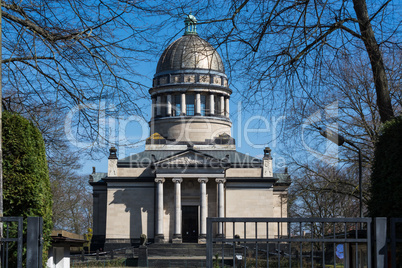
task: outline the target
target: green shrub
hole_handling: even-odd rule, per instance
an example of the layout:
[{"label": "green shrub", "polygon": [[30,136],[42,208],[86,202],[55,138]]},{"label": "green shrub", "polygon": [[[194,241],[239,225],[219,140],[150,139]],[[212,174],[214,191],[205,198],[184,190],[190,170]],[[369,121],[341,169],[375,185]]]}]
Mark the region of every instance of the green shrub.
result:
[{"label": "green shrub", "polygon": [[43,217],[44,257],[43,255],[44,263],[47,259],[47,252],[50,245],[50,235],[52,227],[52,199],[46,158],[44,141],[40,132],[31,122],[20,115],[4,111],[2,119],[3,159],[3,180],[4,216],[24,216],[24,234],[26,234],[26,219],[29,215]]},{"label": "green shrub", "polygon": [[370,193],[371,193],[371,198],[368,205],[370,214],[373,217],[402,217],[402,134],[402,117],[398,117],[386,123],[385,123],[383,127],[375,149],[375,157],[372,169]]}]

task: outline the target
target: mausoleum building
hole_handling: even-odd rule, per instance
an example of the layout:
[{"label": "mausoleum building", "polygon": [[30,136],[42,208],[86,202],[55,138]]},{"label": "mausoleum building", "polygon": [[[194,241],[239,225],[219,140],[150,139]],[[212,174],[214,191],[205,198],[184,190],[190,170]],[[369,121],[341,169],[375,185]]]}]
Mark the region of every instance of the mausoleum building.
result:
[{"label": "mausoleum building", "polygon": [[[153,80],[153,86],[149,91],[152,101],[152,117],[150,121],[150,137],[146,140],[145,151],[119,159],[115,147],[110,149],[107,173],[93,173],[90,177],[90,183],[93,187],[93,246],[106,249],[139,243],[141,234],[147,235],[148,241],[158,243],[180,243],[185,242],[204,243],[207,230],[206,217],[287,217],[287,190],[291,180],[287,173],[273,173],[271,152],[269,148],[264,149],[264,158],[259,159],[237,151],[235,141],[230,134],[232,125],[229,115],[229,107],[231,92],[221,57],[213,46],[198,36],[196,29],[196,18],[190,14],[185,21],[186,26],[184,35],[169,45],[160,57]],[[232,227],[223,225],[213,229],[214,235],[233,236]],[[272,233],[278,233],[277,226],[272,226]],[[240,229],[236,234],[243,236]]]}]

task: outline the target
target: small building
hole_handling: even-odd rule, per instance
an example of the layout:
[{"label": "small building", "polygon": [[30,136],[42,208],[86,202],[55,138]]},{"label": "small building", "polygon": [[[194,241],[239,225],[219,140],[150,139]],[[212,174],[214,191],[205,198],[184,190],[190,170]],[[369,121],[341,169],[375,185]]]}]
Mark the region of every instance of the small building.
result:
[{"label": "small building", "polygon": [[[168,46],[160,58],[149,93],[152,100],[152,117],[150,121],[150,135],[146,142],[145,151],[119,159],[115,148],[110,149],[107,173],[93,173],[90,177],[90,183],[93,188],[93,214],[94,232],[91,247],[109,249],[139,243],[141,234],[146,234],[149,242],[162,243],[205,242],[207,217],[287,217],[287,190],[291,180],[287,173],[273,173],[271,150],[266,147],[262,160],[237,151],[234,138],[230,135],[232,125],[229,115],[229,101],[232,91],[229,87],[222,59],[214,47],[196,34],[196,18],[190,14],[185,21],[185,34]],[[216,235],[233,235],[232,226],[221,226],[212,232]],[[277,232],[276,226],[271,226],[273,232]],[[286,228],[282,228],[281,234],[286,234]],[[240,229],[238,235],[243,236]],[[264,236],[263,230],[259,235]]]},{"label": "small building", "polygon": [[83,246],[87,241],[85,240],[83,235],[76,234],[62,230],[53,230],[51,234],[51,247],[49,248],[47,266],[49,268],[65,268],[70,267],[70,254],[72,248],[78,248]]}]

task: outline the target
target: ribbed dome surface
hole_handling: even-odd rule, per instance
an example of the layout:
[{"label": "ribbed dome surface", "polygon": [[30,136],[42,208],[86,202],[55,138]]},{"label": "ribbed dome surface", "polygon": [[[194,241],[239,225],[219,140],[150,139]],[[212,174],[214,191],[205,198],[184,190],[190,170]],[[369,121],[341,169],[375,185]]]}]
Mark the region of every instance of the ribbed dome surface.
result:
[{"label": "ribbed dome surface", "polygon": [[213,46],[201,38],[197,35],[184,35],[168,46],[161,56],[157,66],[156,74],[168,71],[177,71],[187,69],[197,69],[212,70],[224,73],[225,71],[221,58]]}]

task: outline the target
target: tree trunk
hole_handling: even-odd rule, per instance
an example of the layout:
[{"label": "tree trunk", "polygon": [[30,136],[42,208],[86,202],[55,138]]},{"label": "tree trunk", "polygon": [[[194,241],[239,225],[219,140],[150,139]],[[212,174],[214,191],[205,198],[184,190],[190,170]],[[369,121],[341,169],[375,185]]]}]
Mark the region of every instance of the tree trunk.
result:
[{"label": "tree trunk", "polygon": [[354,7],[357,17],[359,21],[360,32],[369,57],[372,68],[373,75],[375,87],[376,88],[377,104],[379,111],[381,122],[386,122],[394,117],[394,113],[392,107],[390,95],[388,87],[388,83],[383,60],[382,55],[375,37],[373,29],[369,19],[366,2],[365,0],[353,0]]}]

